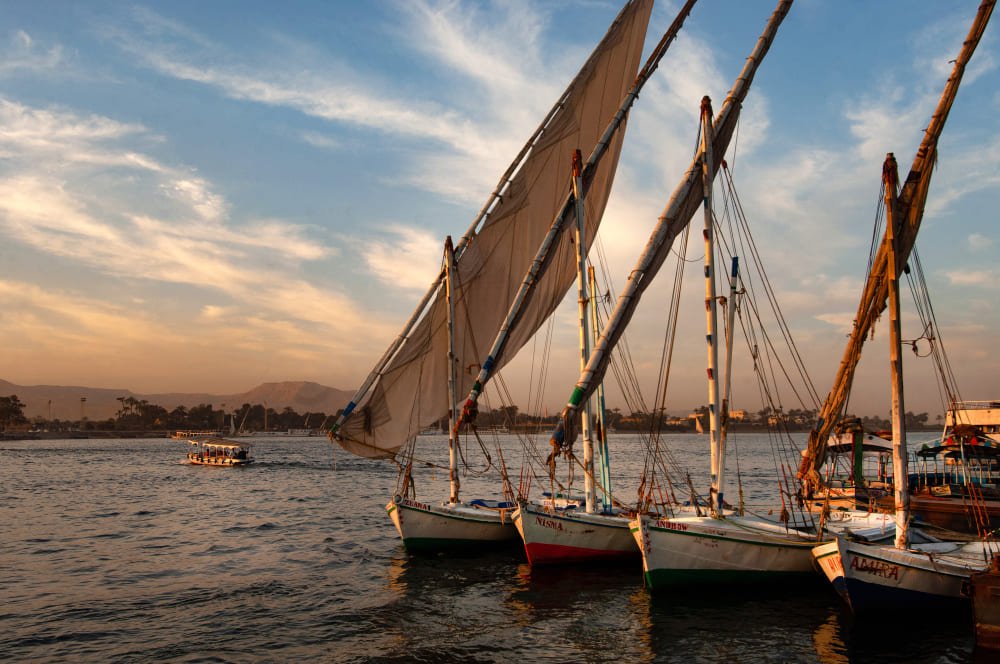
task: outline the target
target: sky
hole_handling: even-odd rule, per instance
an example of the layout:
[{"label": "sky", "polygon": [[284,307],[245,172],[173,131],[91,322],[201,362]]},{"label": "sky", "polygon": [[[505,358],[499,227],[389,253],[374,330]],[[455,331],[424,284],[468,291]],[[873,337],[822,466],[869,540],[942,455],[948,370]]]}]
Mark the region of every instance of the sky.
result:
[{"label": "sky", "polygon": [[[56,384],[127,389],[137,392],[242,392],[266,381],[307,380],[350,391],[359,386],[412,311],[439,268],[443,238],[465,231],[513,157],[603,35],[621,4],[602,0],[291,2],[280,7],[271,2],[0,2],[0,378],[21,385]],[[798,0],[785,21],[747,96],[730,166],[777,296],[817,391],[825,396],[837,368],[862,287],[885,154],[892,151],[906,173],[979,2]],[[939,156],[918,245],[948,356],[964,399],[998,399],[996,242],[1000,189],[1000,54],[995,17],[968,69],[939,145]],[[776,3],[765,0],[701,0],[634,108],[600,238],[612,282],[621,286],[693,154],[700,99],[707,93],[719,108]],[[667,410],[680,413],[707,402],[700,250],[692,243]],[[673,269],[663,269],[628,329],[629,344],[647,399],[654,393]],[[574,293],[555,316],[543,405],[553,411],[567,400],[579,373]],[[855,413],[887,414],[889,401],[885,322],[868,345],[852,398]],[[907,410],[940,414],[942,408],[930,361],[906,353]],[[525,391],[541,342],[529,345],[504,374],[518,404]],[[761,408],[749,371],[734,376],[733,408]],[[647,38],[647,54],[681,4],[657,2]],[[903,313],[905,340],[920,336],[912,309]],[[609,408],[625,406],[609,386]]]}]

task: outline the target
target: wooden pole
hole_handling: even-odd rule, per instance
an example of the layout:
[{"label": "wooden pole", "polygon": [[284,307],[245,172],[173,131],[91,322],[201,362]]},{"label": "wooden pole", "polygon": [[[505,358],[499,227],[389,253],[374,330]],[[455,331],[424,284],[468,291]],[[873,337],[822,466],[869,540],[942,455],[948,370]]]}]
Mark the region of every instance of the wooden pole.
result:
[{"label": "wooden pole", "polygon": [[895,513],[896,528],[895,547],[904,550],[908,545],[909,500],[902,356],[898,274],[901,266],[897,265],[896,247],[897,243],[898,205],[897,195],[898,179],[897,165],[893,153],[888,153],[883,169],[883,182],[885,193],[886,238],[888,274],[888,294],[890,321],[890,363],[892,398],[893,466]]},{"label": "wooden pole", "polygon": [[710,468],[711,486],[710,490],[711,510],[716,511],[720,491],[719,482],[720,471],[718,401],[719,386],[718,369],[717,309],[714,256],[714,224],[712,202],[712,188],[715,172],[713,161],[712,130],[712,110],[710,97],[704,96],[701,103],[702,143],[702,183],[704,227],[703,233],[704,243],[704,260],[707,364],[710,450]]},{"label": "wooden pole", "polygon": [[444,271],[448,317],[447,321],[448,329],[448,353],[449,457],[450,503],[454,504],[459,502],[460,480],[458,474],[458,434],[457,411],[457,373],[455,347],[454,302],[454,275],[456,271],[455,254],[451,236],[447,236],[445,244],[445,267]]},{"label": "wooden pole", "polygon": [[[575,241],[577,265],[578,316],[580,359],[581,371],[585,366],[590,354],[591,335],[588,314],[590,299],[587,276],[585,208],[583,196],[582,169],[582,154],[577,149],[572,156],[572,185],[576,218]],[[585,508],[588,513],[594,513],[596,509],[596,497],[594,475],[594,447],[591,432],[592,400],[588,399],[581,412],[581,431],[583,454],[585,497]]]}]

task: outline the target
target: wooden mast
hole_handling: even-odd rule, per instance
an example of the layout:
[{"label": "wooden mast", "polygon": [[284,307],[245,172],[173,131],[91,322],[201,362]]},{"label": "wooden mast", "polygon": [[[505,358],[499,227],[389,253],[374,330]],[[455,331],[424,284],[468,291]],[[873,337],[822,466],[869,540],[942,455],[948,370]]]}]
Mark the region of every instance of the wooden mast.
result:
[{"label": "wooden mast", "polygon": [[[610,471],[610,459],[607,435],[604,387],[603,382],[598,386],[595,395],[596,425],[595,438],[598,446],[596,452],[601,465],[602,512],[609,513],[612,506],[612,489]],[[588,266],[588,278],[590,294],[591,339],[592,347],[597,343],[600,334],[597,302],[598,303],[595,271],[593,266]]]},{"label": "wooden mast", "polygon": [[[946,120],[955,99],[963,74],[985,30],[997,0],[983,0],[946,84],[898,198],[897,204],[899,225],[897,236],[896,266],[906,265],[921,223],[936,154],[936,148]],[[821,408],[815,428],[811,432],[797,477],[804,482],[807,495],[822,484],[819,469],[826,457],[827,441],[839,415],[846,403],[863,344],[886,305],[887,293],[887,249],[884,238],[871,269],[854,323],[854,327],[830,391]]]},{"label": "wooden mast", "polygon": [[721,504],[719,481],[720,470],[718,403],[719,383],[718,372],[717,308],[714,255],[714,225],[712,203],[712,186],[715,174],[712,149],[712,110],[710,97],[704,96],[701,103],[702,163],[702,182],[704,225],[703,235],[704,241],[704,259],[707,363],[711,485],[710,492],[710,507],[714,512]]},{"label": "wooden mast", "polygon": [[[460,259],[465,249],[502,202],[516,174],[528,157],[544,137],[545,132],[563,110],[577,78],[574,78],[545,116],[504,173],[481,209],[463,235],[454,249],[456,263]],[[398,335],[379,359],[351,400],[332,424],[327,435],[333,441],[339,437],[339,430],[381,376],[385,369],[407,341],[414,328],[425,314],[430,304],[443,286],[446,276],[443,268],[437,275]],[[657,64],[696,1],[688,0],[681,12],[650,57],[644,70],[646,78],[656,69]],[[610,27],[609,32],[619,23],[626,14],[630,3],[626,3]],[[606,133],[598,147],[606,147],[611,135]],[[585,63],[581,71],[587,68],[597,54],[596,50]],[[638,94],[638,89],[633,89],[629,99],[629,106]],[[622,110],[615,119],[620,123],[626,115]]]},{"label": "wooden mast", "polygon": [[897,264],[896,245],[897,241],[898,207],[897,195],[898,179],[897,165],[893,154],[888,152],[883,169],[883,177],[886,229],[887,264],[890,268],[888,272],[888,295],[890,322],[890,361],[892,404],[892,434],[894,495],[896,528],[895,541],[896,548],[905,549],[908,545],[909,500],[904,398],[899,294],[899,273],[902,267]]},{"label": "wooden mast", "polygon": [[[581,371],[585,366],[590,354],[591,338],[588,310],[590,299],[587,276],[586,255],[586,230],[582,178],[582,154],[577,149],[572,156],[572,188],[575,205],[576,226],[575,231],[575,243],[577,264],[578,316],[580,359]],[[585,496],[585,508],[588,513],[596,512],[596,498],[594,476],[594,448],[591,433],[592,411],[592,400],[588,399],[581,413],[581,430],[583,453]]]},{"label": "wooden mast", "polygon": [[[572,445],[577,433],[574,422],[581,405],[590,395],[603,378],[610,361],[610,353],[625,330],[643,293],[653,279],[669,253],[675,238],[688,224],[698,207],[701,188],[699,184],[702,156],[700,148],[669,201],[615,305],[588,362],[587,367],[578,380],[551,438],[554,450],[561,450]],[[773,13],[725,100],[721,110],[713,125],[713,162],[717,163],[725,152],[735,128],[742,104],[760,64],[770,47],[781,23],[791,8],[792,0],[781,0]]]},{"label": "wooden mast", "polygon": [[458,458],[457,391],[457,373],[454,334],[454,275],[456,271],[455,254],[451,236],[446,237],[444,258],[445,262],[444,272],[447,304],[448,348],[449,454],[450,503],[454,504],[459,502],[460,481],[458,474]]},{"label": "wooden mast", "polygon": [[[562,209],[553,221],[551,228],[542,242],[520,287],[511,304],[507,315],[485,359],[462,408],[459,421],[474,419],[478,407],[477,403],[486,383],[493,373],[510,337],[510,332],[517,323],[526,307],[535,287],[548,265],[555,240],[562,231],[574,203],[568,195]],[[642,88],[657,68],[660,61],[682,27],[696,0],[687,0],[651,54],[619,108],[582,168],[582,189],[584,196],[600,163],[608,148],[614,135],[625,121]]]},{"label": "wooden mast", "polygon": [[739,260],[737,256],[733,256],[731,264],[730,283],[726,328],[727,335],[726,340],[725,381],[720,413],[719,450],[720,459],[718,477],[718,508],[721,515],[724,502],[725,478],[725,462],[732,380],[731,379],[733,350],[735,339],[735,323],[736,299],[738,294]]}]

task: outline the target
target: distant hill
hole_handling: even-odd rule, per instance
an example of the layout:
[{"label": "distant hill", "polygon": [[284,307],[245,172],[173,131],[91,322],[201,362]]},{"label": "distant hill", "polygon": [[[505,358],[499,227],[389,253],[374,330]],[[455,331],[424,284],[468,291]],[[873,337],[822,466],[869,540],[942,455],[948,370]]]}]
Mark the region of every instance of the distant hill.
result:
[{"label": "distant hill", "polygon": [[[264,383],[245,392],[233,394],[183,393],[141,394],[125,389],[113,389],[76,386],[56,386],[46,385],[24,386],[0,380],[0,396],[16,395],[26,406],[24,415],[30,419],[38,416],[48,419],[51,411],[51,418],[74,421],[81,419],[81,413],[91,420],[103,420],[113,417],[120,408],[119,397],[130,397],[162,406],[169,411],[180,405],[188,408],[202,404],[210,404],[215,408],[230,412],[237,409],[245,403],[266,405],[279,412],[288,406],[302,415],[308,412],[324,412],[331,415],[347,404],[354,395],[353,391],[341,390],[306,381],[292,381]],[[81,412],[81,398],[86,398]]]}]

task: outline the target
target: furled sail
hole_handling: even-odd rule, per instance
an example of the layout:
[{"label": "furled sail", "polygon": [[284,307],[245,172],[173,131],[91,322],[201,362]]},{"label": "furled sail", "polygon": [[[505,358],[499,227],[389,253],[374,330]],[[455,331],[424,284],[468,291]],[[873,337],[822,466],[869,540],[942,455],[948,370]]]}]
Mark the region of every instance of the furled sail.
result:
[{"label": "furled sail", "polygon": [[[457,262],[455,351],[459,372],[457,393],[468,392],[488,347],[497,332],[541,242],[564,203],[569,188],[572,152],[580,148],[589,154],[618,109],[638,70],[653,0],[630,0],[548,117],[511,169],[499,195],[492,198],[482,224],[465,235]],[[346,412],[333,437],[348,451],[366,457],[390,457],[421,430],[447,415],[447,313],[443,294],[439,288],[415,314],[419,319],[383,357],[374,375]],[[501,365],[527,342],[564,297],[575,277],[575,259],[571,233],[561,233],[547,268],[508,343]],[[595,172],[586,201],[587,238],[595,237],[613,182],[624,132],[614,134],[608,153]]]},{"label": "furled sail", "polygon": [[[827,441],[839,415],[845,406],[865,339],[869,336],[874,324],[885,308],[888,295],[888,241],[883,237],[865,285],[852,332],[832,387],[821,409],[816,426],[811,432],[797,476],[807,484],[806,489],[818,487],[820,482],[819,469],[826,459]],[[895,277],[899,276],[911,253],[920,227],[936,155],[937,143],[954,100],[965,69],[975,50],[985,29],[995,5],[995,0],[983,0],[979,9],[929,124],[897,201],[901,225],[897,239]]]}]

